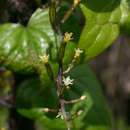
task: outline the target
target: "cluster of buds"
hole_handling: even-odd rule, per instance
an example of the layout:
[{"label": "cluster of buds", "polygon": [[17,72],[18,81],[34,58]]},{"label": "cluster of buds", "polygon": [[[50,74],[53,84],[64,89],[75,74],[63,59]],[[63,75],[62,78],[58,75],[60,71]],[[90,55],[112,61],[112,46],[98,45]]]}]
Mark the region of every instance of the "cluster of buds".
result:
[{"label": "cluster of buds", "polygon": [[41,62],[45,64],[47,64],[49,60],[49,55],[45,54],[44,55],[40,55],[39,57],[40,61]]},{"label": "cluster of buds", "polygon": [[74,58],[76,59],[80,57],[81,53],[83,53],[83,50],[79,49],[78,47],[76,50],[75,48],[75,53]]},{"label": "cluster of buds", "polygon": [[[66,32],[64,35],[64,38],[63,39],[64,43],[67,43],[73,39],[72,35],[73,37],[73,33],[71,31],[70,33]],[[78,48],[76,50],[75,48],[75,53],[74,58],[79,58],[81,53],[83,53],[83,50],[82,50]]]},{"label": "cluster of buds", "polygon": [[64,35],[63,41],[65,42],[63,43],[67,43],[73,39],[72,35],[73,37],[73,33],[71,31],[70,33],[66,32]]},{"label": "cluster of buds", "polygon": [[69,89],[71,84],[72,86],[74,82],[74,79],[71,79],[69,75],[68,77],[64,78],[63,76],[63,82],[64,86],[68,89]]}]

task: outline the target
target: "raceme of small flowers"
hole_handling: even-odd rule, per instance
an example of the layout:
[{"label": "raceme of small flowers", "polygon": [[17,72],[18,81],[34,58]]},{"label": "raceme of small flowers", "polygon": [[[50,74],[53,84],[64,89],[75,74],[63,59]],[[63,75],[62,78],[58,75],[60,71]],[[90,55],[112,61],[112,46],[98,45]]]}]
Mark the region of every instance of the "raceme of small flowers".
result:
[{"label": "raceme of small flowers", "polygon": [[[70,89],[70,87],[74,85],[74,81],[76,81],[68,75],[69,76],[64,75],[64,74],[63,72],[62,79],[62,84],[66,89]],[[72,60],[72,63],[68,65],[67,73],[68,72],[74,67],[74,62],[80,58],[80,56],[83,52],[84,51],[79,48],[75,48],[75,51],[74,56]],[[47,65],[51,64],[49,62],[49,54],[45,53],[45,54],[39,56],[39,61],[44,64]],[[73,34],[72,32],[68,33],[70,32],[66,32],[64,35],[63,39],[63,43],[69,43],[69,41],[73,39]],[[84,95],[83,94],[80,98],[68,101],[63,101],[67,104],[75,103],[81,101],[82,101],[86,99],[86,96]],[[63,113],[59,110],[57,111],[59,111],[57,116],[55,117],[58,118],[64,119]],[[49,112],[51,111],[55,112],[58,110],[53,110],[48,108],[44,108],[44,112]],[[75,114],[78,116],[84,111],[80,110]]]}]

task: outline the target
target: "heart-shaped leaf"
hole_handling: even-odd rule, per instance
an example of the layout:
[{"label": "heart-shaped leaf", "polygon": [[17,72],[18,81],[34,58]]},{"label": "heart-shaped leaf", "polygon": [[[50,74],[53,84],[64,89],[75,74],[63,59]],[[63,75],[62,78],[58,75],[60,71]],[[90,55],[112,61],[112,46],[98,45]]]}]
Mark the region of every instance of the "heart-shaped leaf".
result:
[{"label": "heart-shaped leaf", "polygon": [[[24,73],[27,72],[34,71],[34,69],[36,66],[36,65],[38,62],[39,55],[42,55],[46,53],[46,52],[50,53],[50,59],[52,54],[54,58],[54,56],[55,54],[57,50],[56,51],[56,46],[54,43],[54,39],[55,39],[53,31],[49,21],[49,18],[48,9],[44,10],[40,9],[38,9],[32,16],[29,21],[27,27],[25,27],[19,24],[10,24],[12,23],[5,24],[0,26],[0,62],[1,64],[10,68],[15,71],[19,71]],[[53,47],[53,52],[52,50]]]}]

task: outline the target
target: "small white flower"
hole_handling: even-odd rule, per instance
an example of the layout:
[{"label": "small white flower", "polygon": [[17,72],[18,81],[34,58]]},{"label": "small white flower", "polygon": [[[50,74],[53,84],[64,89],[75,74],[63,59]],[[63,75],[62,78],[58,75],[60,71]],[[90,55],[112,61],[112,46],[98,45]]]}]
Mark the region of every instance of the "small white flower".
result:
[{"label": "small white flower", "polygon": [[41,62],[45,64],[48,63],[49,59],[49,55],[45,54],[40,56],[39,57]]},{"label": "small white flower", "polygon": [[78,48],[76,50],[75,48],[75,53],[74,58],[79,58],[81,53],[83,53],[83,50],[82,50]]},{"label": "small white flower", "polygon": [[73,85],[74,79],[70,79],[70,76],[69,76],[65,78],[63,76],[63,82],[66,87],[69,87],[69,85]]}]

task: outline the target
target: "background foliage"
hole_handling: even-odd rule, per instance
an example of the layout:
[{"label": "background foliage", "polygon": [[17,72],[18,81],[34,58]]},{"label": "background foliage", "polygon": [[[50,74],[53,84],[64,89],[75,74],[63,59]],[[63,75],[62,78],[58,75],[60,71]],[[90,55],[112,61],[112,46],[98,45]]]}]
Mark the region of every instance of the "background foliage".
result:
[{"label": "background foliage", "polygon": [[[56,39],[57,35],[54,31],[49,18],[49,10],[47,1],[36,0],[32,1],[24,0],[12,0],[8,1],[0,1],[0,16],[1,20],[0,31],[0,89],[0,126],[1,130],[5,129],[18,130],[28,129],[37,130],[66,130],[66,126],[61,118],[56,118],[57,113],[47,113],[43,112],[43,108],[47,108],[58,109],[58,98],[56,92],[56,87],[53,81],[49,79],[46,69],[39,61],[39,55],[46,53],[50,53],[50,62],[54,71],[54,75],[56,78],[58,66],[57,62],[58,58],[58,49],[60,46],[60,39]],[[81,95],[86,95],[87,99],[78,103],[68,106],[67,109],[73,116],[78,110],[83,110],[82,114],[74,119],[75,129],[80,130],[95,130],[97,129],[106,130],[114,128],[117,125],[113,125],[113,116],[107,104],[100,85],[91,69],[89,64],[91,59],[98,55],[111,45],[118,38],[120,34],[129,35],[130,31],[130,4],[129,0],[101,0],[100,2],[97,0],[82,0],[78,7],[75,9],[65,23],[59,23],[62,35],[66,32],[73,32],[74,39],[67,45],[64,60],[64,67],[66,68],[71,61],[74,53],[74,49],[78,47],[84,50],[84,54],[82,55],[81,60],[69,74],[73,78],[75,79],[75,83],[69,91],[65,92],[65,100],[80,98]],[[64,15],[70,8],[74,1],[69,1],[63,0],[57,13],[58,15],[58,21],[61,21]],[[121,128],[122,121],[116,124]]]}]

